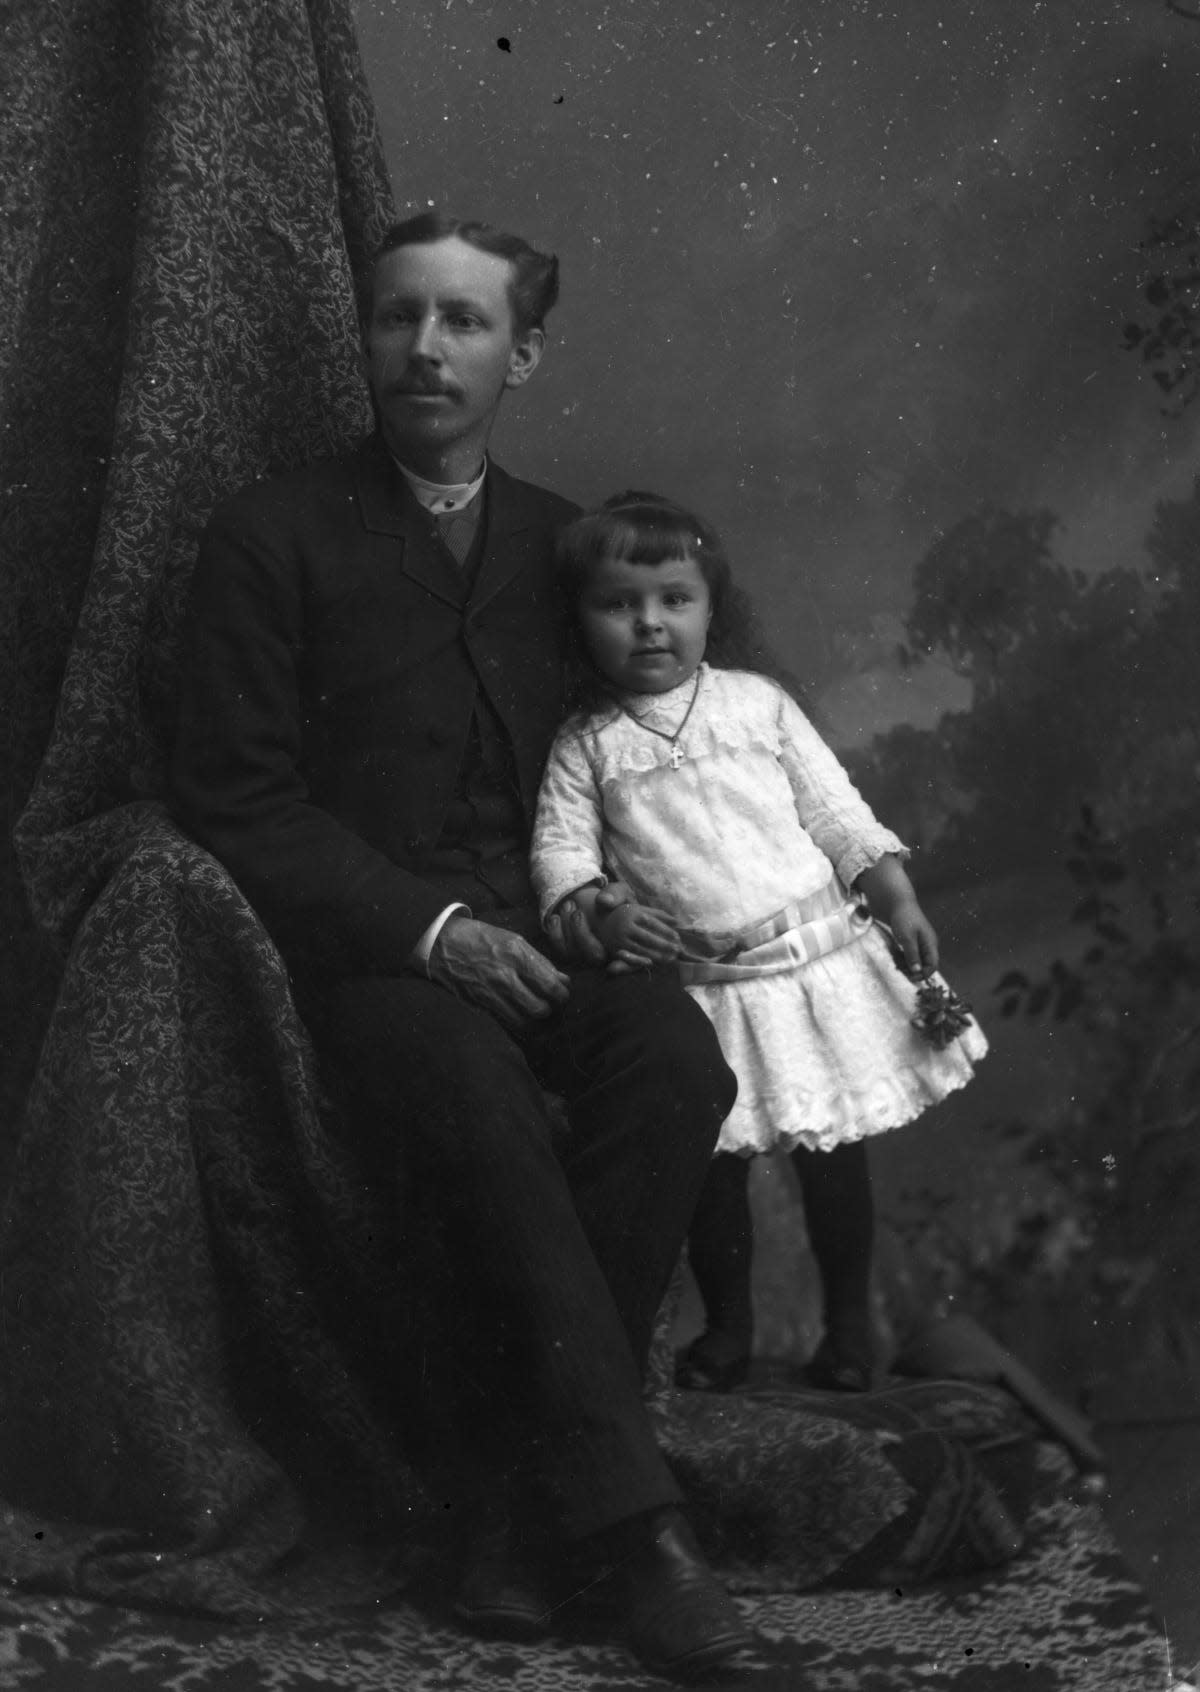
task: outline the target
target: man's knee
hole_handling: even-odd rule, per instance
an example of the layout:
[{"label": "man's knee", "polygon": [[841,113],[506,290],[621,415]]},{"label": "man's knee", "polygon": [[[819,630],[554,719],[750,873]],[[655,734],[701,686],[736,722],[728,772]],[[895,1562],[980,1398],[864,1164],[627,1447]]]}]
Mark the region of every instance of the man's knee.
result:
[{"label": "man's knee", "polygon": [[581,993],[576,1028],[568,1035],[568,1047],[597,1078],[601,1071],[637,1071],[641,1087],[659,1098],[678,1101],[679,1110],[670,1112],[722,1120],[732,1107],[738,1084],[722,1053],[710,1020],[681,986],[673,970],[663,970],[628,976],[602,977],[589,981],[586,998]]},{"label": "man's knee", "polygon": [[489,1135],[505,1131],[539,1111],[541,1094],[517,1045],[495,1018],[432,984],[413,978],[362,978],[339,983],[326,995],[317,1036],[351,1097],[393,1119],[397,1130],[407,1135],[434,1132],[449,1153],[457,1144],[464,1155]]},{"label": "man's knee", "polygon": [[651,1045],[658,1063],[684,1088],[710,1098],[723,1118],[733,1106],[737,1091],[736,1077],[726,1061],[711,1021],[691,997],[681,990],[665,999],[651,1031]]}]

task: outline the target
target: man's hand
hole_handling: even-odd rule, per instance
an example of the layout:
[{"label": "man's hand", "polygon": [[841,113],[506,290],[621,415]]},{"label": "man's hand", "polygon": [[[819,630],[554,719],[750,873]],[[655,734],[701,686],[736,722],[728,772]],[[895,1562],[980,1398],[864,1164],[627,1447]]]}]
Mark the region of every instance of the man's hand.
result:
[{"label": "man's hand", "polygon": [[670,917],[656,908],[628,901],[598,918],[597,929],[611,959],[617,964],[634,967],[648,967],[657,962],[667,962],[677,957],[681,948],[676,928]]},{"label": "man's hand", "polygon": [[569,979],[522,937],[458,913],[448,918],[437,936],[429,960],[429,977],[460,997],[494,1015],[504,1026],[515,1030],[546,1016],[569,996]]},{"label": "man's hand", "polygon": [[607,950],[598,936],[598,923],[605,914],[632,899],[628,887],[619,882],[612,882],[601,888],[585,887],[565,897],[544,921],[545,931],[557,954],[567,963],[598,967],[604,965],[608,957]]}]

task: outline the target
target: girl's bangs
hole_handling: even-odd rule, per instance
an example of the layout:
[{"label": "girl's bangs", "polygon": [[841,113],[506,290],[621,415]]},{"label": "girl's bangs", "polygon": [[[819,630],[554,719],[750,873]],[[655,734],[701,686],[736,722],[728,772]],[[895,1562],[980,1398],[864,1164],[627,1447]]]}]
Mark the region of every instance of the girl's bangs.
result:
[{"label": "girl's bangs", "polygon": [[652,565],[683,558],[695,557],[703,550],[703,540],[691,523],[655,506],[645,505],[599,514],[589,550],[593,557],[606,556],[636,564]]}]

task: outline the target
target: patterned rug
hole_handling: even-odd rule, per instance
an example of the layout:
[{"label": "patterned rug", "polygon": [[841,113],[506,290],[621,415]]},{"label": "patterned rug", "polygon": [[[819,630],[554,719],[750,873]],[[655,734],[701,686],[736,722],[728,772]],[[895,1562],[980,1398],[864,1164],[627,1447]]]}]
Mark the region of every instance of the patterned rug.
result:
[{"label": "patterned rug", "polygon": [[[1116,1550],[1095,1502],[1074,1494],[1064,1458],[1048,1447],[1039,1455],[1040,1488],[1026,1551],[1001,1571],[905,1590],[839,1590],[740,1598],[744,1612],[759,1633],[759,1646],[740,1673],[718,1684],[751,1692],[1105,1692],[1169,1692],[1168,1652],[1162,1632]],[[560,1638],[532,1647],[474,1641],[457,1630],[436,1597],[384,1603],[357,1611],[315,1611],[300,1619],[234,1627],[191,1618],[11,1593],[0,1600],[0,1684],[6,1692],[364,1692],[635,1692],[665,1685],[642,1671],[609,1639],[600,1615],[575,1616]]]}]

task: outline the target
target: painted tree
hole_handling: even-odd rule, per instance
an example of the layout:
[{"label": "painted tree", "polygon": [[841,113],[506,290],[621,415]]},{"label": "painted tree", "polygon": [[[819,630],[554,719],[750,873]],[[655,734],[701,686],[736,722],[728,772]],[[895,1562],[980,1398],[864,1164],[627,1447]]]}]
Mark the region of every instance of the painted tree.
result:
[{"label": "painted tree", "polygon": [[1125,326],[1124,339],[1127,349],[1138,352],[1166,399],[1166,409],[1173,414],[1181,413],[1200,394],[1200,184],[1194,187],[1177,210],[1153,220],[1142,246],[1151,259],[1152,273],[1142,289],[1143,307],[1140,315]]},{"label": "painted tree", "polygon": [[[895,797],[900,827],[916,825],[943,875],[999,873],[1059,855],[1082,803],[1112,789],[1116,772],[1133,766],[1150,696],[1155,695],[1154,717],[1161,716],[1166,702],[1144,648],[1156,617],[1157,595],[1145,573],[1120,568],[1095,577],[1063,566],[1052,553],[1056,519],[1046,510],[1014,513],[987,506],[938,537],[917,567],[902,657],[909,666],[934,661],[948,664],[972,686],[970,709],[948,715],[926,737],[908,728],[879,738],[855,766],[871,798]],[[1113,678],[1131,676],[1142,703],[1131,715],[1128,693]],[[918,784],[905,805],[905,777]]]}]

